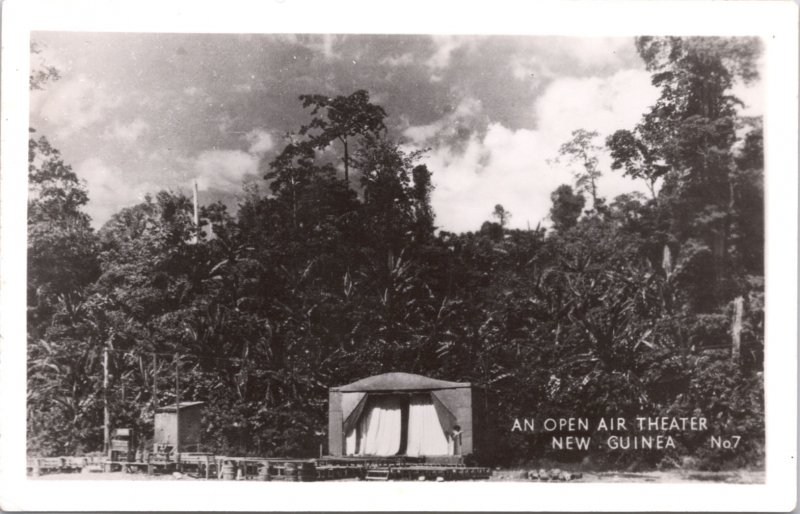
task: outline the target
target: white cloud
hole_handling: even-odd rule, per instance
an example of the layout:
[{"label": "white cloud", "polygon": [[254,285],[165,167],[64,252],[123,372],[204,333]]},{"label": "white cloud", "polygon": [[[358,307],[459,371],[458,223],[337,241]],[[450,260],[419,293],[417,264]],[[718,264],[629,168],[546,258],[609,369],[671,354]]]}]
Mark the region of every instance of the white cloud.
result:
[{"label": "white cloud", "polygon": [[741,116],[764,116],[765,98],[762,82],[757,82],[749,85],[737,81],[731,89],[731,94],[735,96],[745,104],[740,110]]},{"label": "white cloud", "polygon": [[324,56],[329,59],[333,58],[337,58],[340,56],[334,52],[334,45],[336,42],[336,36],[331,34],[325,34],[322,36],[322,40],[321,49]]},{"label": "white cloud", "polygon": [[76,168],[76,172],[79,177],[85,180],[89,189],[94,204],[99,197],[107,196],[116,192],[118,187],[122,182],[122,174],[119,169],[106,165],[101,159],[94,157],[81,162]]},{"label": "white cloud", "polygon": [[245,135],[245,139],[250,145],[248,152],[255,155],[262,155],[274,148],[275,143],[271,134],[263,129],[257,128],[252,130]]},{"label": "white cloud", "polygon": [[[473,135],[463,152],[455,152],[451,146],[442,145],[434,149],[427,162],[432,171],[435,185],[432,201],[437,216],[436,223],[450,231],[478,230],[482,222],[490,219],[493,206],[499,203],[512,212],[511,227],[525,228],[529,222],[532,227],[547,217],[551,205],[550,193],[561,184],[575,182],[569,170],[549,163],[557,154],[559,146],[569,138],[572,131],[579,128],[598,131],[600,135],[597,142],[602,145],[606,136],[620,128],[632,128],[658,95],[645,72],[625,70],[607,78],[561,79],[553,81],[533,107],[531,113],[536,122],[536,129],[512,130],[498,123],[492,123],[482,138]],[[644,191],[646,187],[609,170],[608,158],[600,160],[606,175],[599,182],[600,194],[610,200],[616,195],[635,190]],[[419,130],[418,134],[427,135],[427,131]]]},{"label": "white cloud", "polygon": [[526,58],[519,56],[515,56],[510,63],[512,75],[519,80],[526,80],[535,79],[540,80],[554,77],[555,73],[550,66],[537,56],[533,56]]},{"label": "white cloud", "polygon": [[49,85],[45,98],[32,107],[37,108],[39,117],[57,126],[56,132],[59,137],[67,137],[99,122],[104,119],[109,110],[119,105],[121,101],[106,91],[103,85],[89,81],[85,75],[81,74],[70,80],[61,80]]},{"label": "white cloud", "polygon": [[302,36],[293,36],[282,38],[291,43],[300,44],[316,52],[321,53],[327,59],[331,60],[341,58],[342,54],[335,52],[335,46],[340,40],[342,36],[327,33],[322,35]]},{"label": "white cloud", "polygon": [[[742,101],[744,105],[740,110],[741,116],[754,116],[752,117],[764,116],[766,97],[762,80],[756,80],[746,85],[742,80],[737,80],[731,89],[730,93]],[[765,77],[766,57],[763,52],[756,61],[756,65],[759,77]]]},{"label": "white cloud", "polygon": [[412,64],[414,61],[414,56],[410,51],[401,55],[397,55],[387,56],[380,60],[380,64],[392,66],[406,66]]},{"label": "white cloud", "polygon": [[610,66],[619,67],[622,63],[622,53],[625,48],[633,46],[634,42],[632,38],[594,38],[570,37],[570,38],[559,38],[559,50],[569,55],[578,61],[579,65],[586,67]]},{"label": "white cloud", "polygon": [[131,206],[142,201],[147,193],[158,191],[164,187],[146,181],[134,183],[126,179],[122,170],[114,166],[109,165],[99,158],[93,157],[80,162],[75,168],[76,174],[86,183],[91,201],[86,207],[87,213],[91,216],[93,227],[98,228],[114,214],[123,208]]},{"label": "white cloud", "polygon": [[584,128],[588,130],[596,130],[602,134],[608,134],[619,128],[632,128],[639,120],[645,109],[654,103],[657,97],[657,90],[651,85],[649,74],[642,70],[623,70],[607,78],[564,78],[553,81],[543,95],[538,100],[535,107],[535,112],[540,128],[547,127],[554,138],[565,139],[575,128]]},{"label": "white cloud", "polygon": [[233,190],[241,187],[242,180],[246,177],[257,173],[259,161],[259,156],[239,150],[210,150],[201,152],[195,160],[193,168],[199,189],[205,191],[210,189],[225,190]]},{"label": "white cloud", "polygon": [[150,125],[142,119],[138,118],[127,124],[123,124],[116,120],[110,128],[109,126],[103,136],[103,137],[109,139],[116,139],[127,144],[134,144],[150,127]]},{"label": "white cloud", "polygon": [[453,111],[440,119],[430,124],[415,126],[409,126],[404,130],[403,135],[415,143],[419,144],[428,143],[435,139],[440,140],[456,136],[458,130],[462,125],[467,124],[482,112],[482,103],[477,99],[470,97],[464,97]]},{"label": "white cloud", "polygon": [[435,48],[434,52],[425,64],[430,68],[432,72],[430,78],[431,82],[441,82],[443,78],[440,72],[450,65],[452,53],[461,47],[475,44],[475,40],[471,38],[466,38],[462,36],[440,35],[433,35],[432,38]]},{"label": "white cloud", "polygon": [[440,69],[448,66],[452,52],[464,44],[467,38],[445,35],[433,35],[432,38],[436,48],[433,54],[429,59],[426,64],[433,69]]},{"label": "white cloud", "polygon": [[633,38],[583,38],[563,37],[557,39],[557,43],[549,46],[546,52],[516,54],[510,59],[511,74],[518,80],[545,80],[563,76],[565,72],[572,76],[585,76],[602,69],[620,69],[625,68],[625,56],[634,44]]},{"label": "white cloud", "polygon": [[249,93],[253,91],[253,85],[249,83],[240,83],[238,84],[234,84],[232,88],[233,91],[237,93]]}]

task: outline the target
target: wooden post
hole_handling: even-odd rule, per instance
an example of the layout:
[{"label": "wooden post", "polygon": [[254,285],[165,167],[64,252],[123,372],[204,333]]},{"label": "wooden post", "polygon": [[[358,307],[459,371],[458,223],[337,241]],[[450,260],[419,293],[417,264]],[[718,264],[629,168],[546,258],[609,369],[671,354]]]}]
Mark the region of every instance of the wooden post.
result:
[{"label": "wooden post", "polygon": [[179,464],[180,460],[180,409],[179,411],[180,403],[179,380],[179,355],[176,351],[175,356],[175,406],[176,410],[175,417],[176,429],[175,427],[176,441],[176,445],[175,449],[176,453],[176,463]]},{"label": "wooden post", "polygon": [[744,298],[741,295],[734,300],[734,314],[732,326],[732,347],[731,358],[733,363],[738,364],[740,363],[741,355],[741,337],[744,302]]},{"label": "wooden post", "polygon": [[158,393],[157,370],[157,354],[153,352],[152,356],[153,370],[153,383],[152,402],[153,406],[154,414],[158,408]]},{"label": "wooden post", "polygon": [[198,242],[198,237],[197,232],[199,229],[199,216],[198,193],[198,186],[196,178],[193,183],[193,215],[194,229],[195,231],[191,241],[195,244],[199,243]]},{"label": "wooden post", "polygon": [[103,393],[104,415],[104,454],[110,458],[110,419],[107,393],[109,380],[108,376],[108,348],[104,348],[103,359]]}]

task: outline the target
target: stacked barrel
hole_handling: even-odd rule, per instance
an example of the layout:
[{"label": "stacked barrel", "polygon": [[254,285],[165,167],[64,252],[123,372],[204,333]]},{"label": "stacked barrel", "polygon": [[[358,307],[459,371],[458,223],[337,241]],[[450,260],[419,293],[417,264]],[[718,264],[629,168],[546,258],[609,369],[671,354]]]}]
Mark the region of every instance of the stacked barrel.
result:
[{"label": "stacked barrel", "polygon": [[288,481],[299,481],[303,482],[314,481],[316,478],[316,467],[314,462],[310,461],[286,461],[283,466],[283,480]]}]

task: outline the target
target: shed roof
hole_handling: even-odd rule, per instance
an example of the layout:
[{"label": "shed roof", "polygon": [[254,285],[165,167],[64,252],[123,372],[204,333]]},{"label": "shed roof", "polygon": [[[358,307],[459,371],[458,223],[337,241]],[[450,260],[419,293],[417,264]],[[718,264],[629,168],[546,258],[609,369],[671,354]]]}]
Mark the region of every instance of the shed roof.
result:
[{"label": "shed roof", "polygon": [[[190,408],[199,406],[204,404],[206,402],[198,401],[188,401],[184,402],[180,402],[179,405],[180,410],[184,410]],[[156,412],[159,413],[175,412],[176,408],[175,404],[167,404],[167,405],[157,408]]]},{"label": "shed roof", "polygon": [[431,390],[461,388],[470,387],[472,384],[465,382],[455,382],[447,381],[431,378],[416,374],[397,372],[391,372],[365,378],[346,385],[330,388],[335,391],[346,392],[402,391],[413,390]]}]

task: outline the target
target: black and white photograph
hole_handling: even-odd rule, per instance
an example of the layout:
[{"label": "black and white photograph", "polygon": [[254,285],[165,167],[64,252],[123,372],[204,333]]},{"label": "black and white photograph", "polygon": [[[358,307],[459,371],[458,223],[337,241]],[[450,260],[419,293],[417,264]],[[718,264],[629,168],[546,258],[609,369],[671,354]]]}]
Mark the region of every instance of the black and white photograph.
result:
[{"label": "black and white photograph", "polygon": [[[520,508],[536,511],[538,490],[569,497],[588,484],[716,487],[769,486],[767,446],[794,460],[795,418],[785,447],[768,439],[767,410],[795,409],[766,387],[765,355],[781,355],[796,385],[796,333],[766,330],[777,296],[767,296],[769,237],[791,239],[787,257],[796,279],[796,231],[784,234],[770,209],[767,183],[797,184],[796,152],[783,171],[771,151],[768,70],[778,66],[763,33],[630,33],[623,34],[327,31],[74,30],[34,29],[25,32],[26,82],[27,166],[2,169],[27,185],[27,196],[13,219],[4,210],[2,222],[24,231],[16,270],[23,294],[14,298],[24,332],[3,343],[19,347],[19,449],[25,453],[8,472],[36,489],[139,491],[160,482],[177,493],[190,485],[250,495],[322,494],[391,486],[432,495],[513,486]],[[149,506],[170,509],[153,497]]]}]

